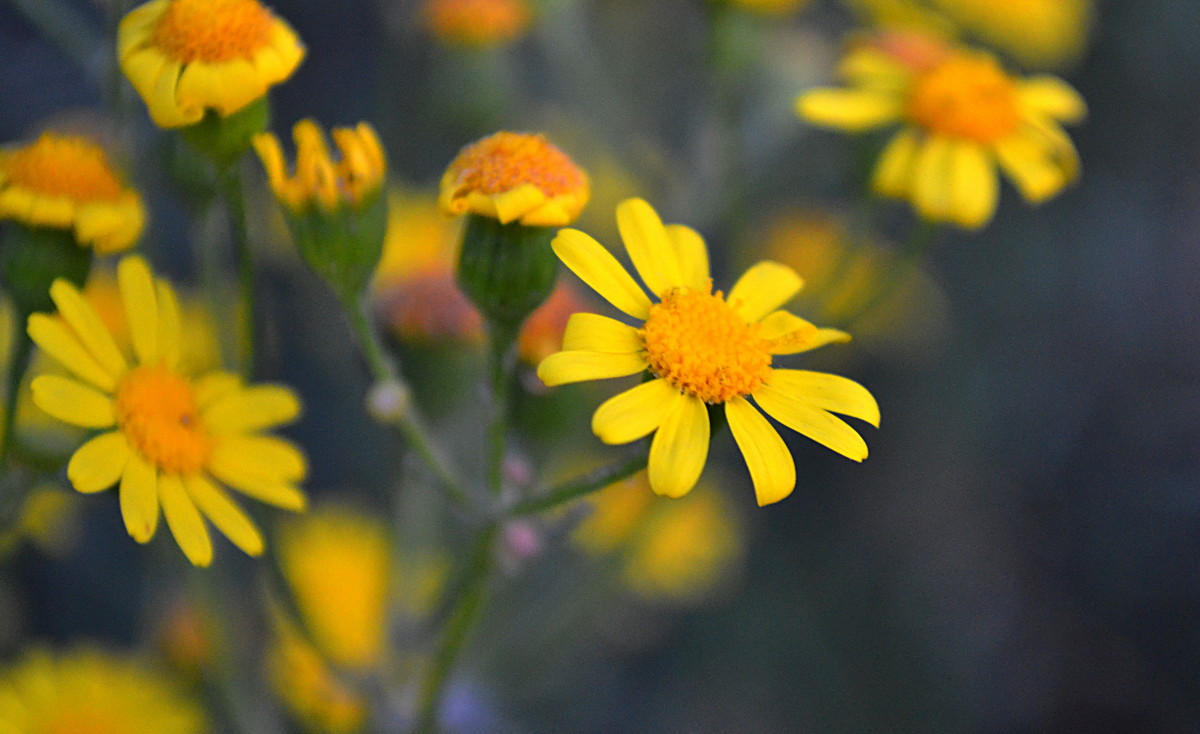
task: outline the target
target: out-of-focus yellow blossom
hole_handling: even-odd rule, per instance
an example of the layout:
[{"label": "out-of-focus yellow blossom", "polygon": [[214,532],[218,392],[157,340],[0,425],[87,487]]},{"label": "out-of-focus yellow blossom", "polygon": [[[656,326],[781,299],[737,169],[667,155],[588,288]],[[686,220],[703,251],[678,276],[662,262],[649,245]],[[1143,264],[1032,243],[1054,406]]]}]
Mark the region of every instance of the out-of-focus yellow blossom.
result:
[{"label": "out-of-focus yellow blossom", "polygon": [[159,618],[156,642],[166,660],[177,669],[193,676],[199,676],[217,655],[220,648],[221,637],[213,620],[188,598],[178,598],[169,603],[165,611]]},{"label": "out-of-focus yellow blossom", "polygon": [[78,245],[92,248],[98,254],[116,253],[132,247],[141,235],[146,217],[141,198],[136,191],[124,185],[102,148],[84,137],[45,132],[34,142],[18,147],[0,150],[0,219],[11,219],[32,227],[45,227],[71,230]]},{"label": "out-of-focus yellow blossom", "polygon": [[590,197],[589,179],[565,154],[540,135],[515,133],[501,131],[464,147],[451,163],[440,181],[439,206],[445,214],[455,216],[469,212],[496,219],[503,224],[513,222],[536,227],[564,226],[574,222]]},{"label": "out-of-focus yellow blossom", "polygon": [[7,734],[200,734],[210,731],[204,712],[195,700],[185,694],[168,676],[134,658],[116,655],[91,648],[79,648],[61,653],[40,649],[29,650],[14,664],[0,670],[0,732]]},{"label": "out-of-focus yellow blossom", "polygon": [[424,11],[426,24],[434,37],[446,44],[478,48],[492,47],[510,43],[520,38],[529,27],[532,17],[532,10],[528,0],[426,0]]},{"label": "out-of-focus yellow blossom", "polygon": [[304,57],[304,48],[291,28],[256,0],[153,0],[127,13],[118,26],[117,50],[120,67],[146,103],[154,123],[167,129],[198,123],[209,108],[225,118],[264,96],[270,87],[289,78]]},{"label": "out-of-focus yellow blossom", "polygon": [[1081,121],[1087,113],[1085,103],[1075,90],[1059,78],[1044,75],[1024,79],[1008,74],[989,53],[965,48],[912,43],[906,35],[892,33],[854,47],[841,63],[840,73],[851,85],[845,89],[814,89],[802,95],[797,102],[798,114],[816,124],[855,133],[898,124],[902,127],[883,151],[874,173],[873,188],[882,195],[910,200],[922,218],[935,222],[950,222],[972,230],[988,224],[994,213],[999,196],[998,165],[1027,200],[1036,204],[1053,196],[1078,176],[1078,154],[1060,124]]},{"label": "out-of-focus yellow blossom", "polygon": [[62,556],[70,551],[78,537],[78,504],[75,497],[56,488],[37,487],[26,496],[14,525],[0,530],[0,556],[16,549],[22,541],[27,541],[43,552],[53,556]]},{"label": "out-of-focus yellow blossom", "polygon": [[367,717],[368,709],[366,697],[338,678],[322,656],[289,621],[280,619],[276,624],[277,638],[268,652],[267,665],[272,684],[277,694],[290,710],[313,731],[325,734],[350,734],[361,731]]},{"label": "out-of-focus yellow blossom", "polygon": [[706,463],[710,436],[709,406],[722,404],[729,426],[747,464],[760,506],[788,497],[795,485],[795,464],[781,436],[749,399],[783,424],[857,462],[867,457],[867,446],[859,433],[832,413],[846,414],[878,426],[879,412],[875,400],[863,386],[837,375],[773,367],[774,357],[798,353],[850,339],[844,332],[818,327],[780,308],[801,289],[803,281],[791,268],[767,260],[749,268],[728,294],[712,291],[707,248],[699,234],[684,225],[665,226],[647,202],[632,198],[617,207],[618,226],[633,265],[658,302],[653,302],[604,246],[579,230],[563,229],[553,241],[554,251],[571,270],[617,308],[642,323],[639,328],[597,314],[577,313],[569,320],[561,351],[548,357],[538,367],[538,377],[548,386],[650,372],[655,377],[602,403],[592,418],[592,430],[604,443],[623,444],[654,434],[649,453],[649,484],[655,493],[676,498],[687,494],[697,482]]},{"label": "out-of-focus yellow blossom", "polygon": [[195,379],[180,369],[184,333],[178,298],[168,282],[155,278],[143,259],[126,256],[118,266],[118,281],[132,342],[132,364],[98,314],[75,287],[60,278],[50,291],[61,318],[39,313],[29,317],[28,332],[35,343],[70,372],[71,376],[39,375],[31,383],[34,404],[52,416],[77,427],[103,430],[73,453],[66,474],[77,491],[88,493],[103,491],[120,482],[120,507],[128,533],[141,544],[149,541],[157,530],[160,507],[177,542],[193,564],[206,567],[212,560],[212,547],[205,516],[240,549],[253,556],[263,552],[263,538],[255,525],[219,484],[226,484],[251,497],[292,510],[304,509],[307,500],[295,484],[305,478],[308,462],[293,444],[261,432],[294,420],[301,410],[298,398],[287,388],[272,385],[246,386],[232,373],[210,372]]},{"label": "out-of-focus yellow blossom", "polygon": [[652,599],[696,600],[724,578],[742,554],[742,541],[736,513],[720,493],[703,485],[680,501],[667,503],[656,500],[649,489],[645,473],[632,478],[610,485],[592,497],[593,511],[575,530],[572,537],[574,543],[589,553],[600,555],[620,554],[621,577],[636,594]]},{"label": "out-of-focus yellow blossom", "polygon": [[727,0],[730,4],[755,13],[773,16],[780,16],[792,14],[808,4],[811,0]]},{"label": "out-of-focus yellow blossom", "polygon": [[262,162],[272,189],[278,199],[294,212],[299,212],[317,205],[328,213],[342,206],[357,207],[380,191],[386,171],[386,160],[382,146],[373,128],[365,121],[352,128],[333,128],[330,132],[342,158],[334,163],[324,133],[313,120],[305,119],[294,125],[293,134],[297,151],[294,175],[289,176],[280,141],[274,134],[262,133],[253,137],[253,144]]}]

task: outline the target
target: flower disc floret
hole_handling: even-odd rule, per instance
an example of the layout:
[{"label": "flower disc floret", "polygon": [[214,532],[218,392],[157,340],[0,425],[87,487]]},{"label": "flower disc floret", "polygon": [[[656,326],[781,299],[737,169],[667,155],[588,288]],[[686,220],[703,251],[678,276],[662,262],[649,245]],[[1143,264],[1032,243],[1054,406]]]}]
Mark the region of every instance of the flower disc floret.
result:
[{"label": "flower disc floret", "polygon": [[67,198],[82,202],[99,201],[113,201],[119,198],[123,191],[122,185],[114,173],[102,148],[82,137],[57,135],[49,132],[41,135],[33,144],[14,151],[4,159],[4,177],[10,185],[20,186],[45,196]]},{"label": "flower disc floret", "polygon": [[117,424],[135,448],[151,463],[163,471],[180,474],[191,474],[201,471],[211,456],[212,439],[204,429],[193,388],[186,379],[161,366],[140,366],[132,370],[122,379],[115,396]]},{"label": "flower disc floret", "polygon": [[211,63],[227,62],[236,59],[250,59],[269,42],[273,18],[269,12],[255,0],[175,0],[165,10],[153,30],[153,42],[169,58],[184,63],[200,61]]},{"label": "flower disc floret", "polygon": [[915,123],[937,134],[974,140],[984,144],[992,143],[1012,133],[1020,120],[1016,85],[993,58],[983,55],[953,56],[916,78],[905,114]]},{"label": "flower disc floret", "polygon": [[645,345],[649,370],[683,392],[699,398],[709,404],[723,403],[733,398],[752,394],[769,374],[771,362],[770,342],[761,336],[761,324],[747,322],[730,307],[720,292],[713,294],[698,290],[677,289],[667,293],[661,302],[651,307],[649,316],[639,332]]}]

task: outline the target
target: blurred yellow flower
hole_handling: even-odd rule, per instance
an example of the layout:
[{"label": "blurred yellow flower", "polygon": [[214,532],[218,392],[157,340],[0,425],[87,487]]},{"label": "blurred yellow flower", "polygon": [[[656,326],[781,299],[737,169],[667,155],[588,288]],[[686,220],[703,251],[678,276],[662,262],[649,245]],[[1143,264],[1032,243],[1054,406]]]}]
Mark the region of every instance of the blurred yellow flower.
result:
[{"label": "blurred yellow flower", "polygon": [[116,253],[132,247],[141,235],[146,215],[139,193],[122,183],[102,148],[86,138],[45,132],[35,141],[24,146],[0,150],[0,219],[12,219],[30,226],[70,229],[80,246],[91,247],[99,254]]},{"label": "blurred yellow flower", "polygon": [[209,730],[203,709],[163,673],[133,658],[115,655],[91,648],[78,648],[59,654],[40,648],[28,651],[14,664],[0,671],[0,730],[6,734],[200,734]]},{"label": "blurred yellow flower", "polygon": [[304,48],[291,28],[256,0],[153,0],[127,13],[118,26],[117,50],[120,67],[146,103],[154,123],[167,129],[198,123],[210,108],[225,118],[264,96],[270,87],[289,78],[306,54]]},{"label": "blurred yellow flower", "polygon": [[446,44],[480,48],[502,45],[516,40],[522,36],[530,25],[533,14],[528,0],[426,0],[424,9],[426,22],[433,36]]},{"label": "blurred yellow flower", "polygon": [[576,275],[624,313],[643,322],[640,329],[601,315],[580,313],[570,317],[561,351],[546,358],[538,367],[538,375],[546,385],[635,375],[648,370],[656,377],[605,401],[593,416],[592,429],[603,442],[620,445],[655,433],[649,452],[649,483],[655,493],[677,498],[688,493],[698,480],[707,458],[710,434],[708,406],[720,404],[750,471],[760,506],[784,499],[795,487],[795,465],[783,439],[748,399],[787,426],[858,462],[867,457],[867,445],[855,430],[831,413],[843,413],[878,426],[879,414],[875,400],[865,388],[848,379],[829,374],[772,367],[773,356],[800,353],[850,338],[843,332],[818,327],[779,308],[799,291],[803,282],[791,268],[766,260],[750,268],[728,294],[713,293],[706,246],[698,233],[682,225],[665,226],[651,207],[638,198],[617,206],[618,226],[634,267],[659,302],[655,304],[610,253],[591,237],[577,230],[563,229],[553,241],[554,252]]},{"label": "blurred yellow flower", "polygon": [[729,4],[742,8],[749,11],[765,15],[779,16],[786,15],[796,12],[808,4],[811,0],[727,0]]},{"label": "blurred yellow flower", "polygon": [[13,551],[25,540],[43,552],[55,556],[65,555],[73,547],[78,535],[78,507],[75,497],[56,488],[39,486],[30,491],[23,501],[15,523],[9,527],[0,530],[0,555]]},{"label": "blurred yellow flower", "polygon": [[278,199],[295,213],[317,205],[327,213],[344,205],[357,206],[380,190],[386,171],[386,160],[382,146],[373,128],[367,123],[361,122],[353,128],[332,128],[331,134],[341,154],[341,160],[334,163],[324,133],[314,121],[305,118],[294,126],[293,133],[297,151],[295,174],[289,177],[279,139],[271,133],[260,133],[253,138],[253,144],[262,162],[272,189]]},{"label": "blurred yellow flower", "polygon": [[67,466],[67,476],[77,491],[89,493],[102,491],[120,482],[120,508],[129,534],[141,544],[150,541],[157,528],[160,506],[178,543],[193,565],[208,566],[213,554],[205,517],[247,554],[259,555],[264,543],[258,528],[217,483],[223,483],[262,501],[292,510],[303,509],[307,501],[296,485],[307,473],[306,459],[292,443],[260,432],[295,420],[301,408],[297,397],[285,387],[269,385],[246,387],[236,375],[214,371],[193,379],[180,369],[183,336],[178,299],[170,285],[154,276],[141,257],[125,257],[118,266],[118,280],[135,356],[131,365],[94,309],[75,287],[60,278],[50,291],[62,319],[39,313],[29,317],[28,334],[43,351],[66,367],[73,376],[39,375],[31,384],[34,403],[48,414],[67,423],[89,429],[107,429],[78,448]]},{"label": "blurred yellow flower", "polygon": [[338,677],[318,652],[289,621],[278,619],[276,640],[268,651],[267,664],[271,681],[276,693],[288,708],[313,731],[325,734],[351,734],[361,731],[368,712],[367,700],[363,695]]},{"label": "blurred yellow flower", "polygon": [[499,220],[503,225],[515,221],[527,226],[562,226],[572,223],[586,204],[590,195],[588,178],[566,155],[540,135],[498,132],[463,148],[449,166],[440,183],[439,206],[446,215],[455,216],[469,212]]},{"label": "blurred yellow flower", "polygon": [[898,123],[903,127],[885,149],[874,172],[873,188],[883,195],[910,200],[921,217],[934,222],[951,222],[972,230],[986,225],[994,215],[999,193],[997,164],[1029,202],[1039,203],[1055,195],[1078,175],[1078,154],[1060,123],[1080,122],[1086,114],[1085,102],[1071,86],[1054,76],[1036,76],[1025,80],[1008,74],[990,54],[966,48],[910,43],[901,34],[886,34],[850,50],[839,70],[851,85],[849,89],[813,89],[797,99],[797,113],[815,124],[856,133]]}]

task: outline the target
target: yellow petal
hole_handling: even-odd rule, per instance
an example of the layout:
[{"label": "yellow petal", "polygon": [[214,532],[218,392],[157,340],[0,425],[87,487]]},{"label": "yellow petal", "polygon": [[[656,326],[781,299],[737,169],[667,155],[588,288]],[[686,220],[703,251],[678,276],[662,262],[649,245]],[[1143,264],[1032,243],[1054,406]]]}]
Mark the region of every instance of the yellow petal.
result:
[{"label": "yellow petal", "polygon": [[490,195],[498,221],[505,224],[512,222],[537,209],[545,203],[547,199],[546,194],[536,186],[530,183],[524,183],[517,187],[499,194]]},{"label": "yellow petal", "polygon": [[94,309],[81,295],[77,289],[66,280],[58,279],[51,286],[50,294],[62,316],[82,343],[106,372],[116,377],[121,375],[127,370],[127,364],[106,326]]},{"label": "yellow petal", "polygon": [[[149,114],[156,125],[166,128],[181,127],[199,122],[206,110],[202,107],[191,103],[185,104],[177,97],[177,88],[184,67],[180,62],[169,59],[165,59],[158,68],[157,75],[148,89],[137,88],[146,104]],[[131,54],[126,63],[127,68],[132,66],[135,58],[140,60],[142,53]]]},{"label": "yellow petal", "polygon": [[1081,95],[1070,85],[1058,77],[1046,75],[1039,75],[1027,79],[1020,85],[1019,94],[1022,106],[1035,112],[1063,122],[1074,123],[1083,120],[1087,114],[1087,106]]},{"label": "yellow petal", "polygon": [[612,397],[599,406],[592,418],[592,430],[603,442],[614,445],[626,443],[640,439],[657,429],[675,407],[676,402],[688,399],[663,379],[654,379]]},{"label": "yellow petal", "polygon": [[967,229],[976,229],[985,225],[991,220],[996,208],[999,192],[998,177],[992,157],[979,145],[966,140],[954,143],[951,157],[952,169],[953,220]]},{"label": "yellow petal", "polygon": [[181,356],[181,324],[179,303],[175,293],[171,286],[159,278],[156,284],[156,289],[158,313],[158,324],[157,341],[161,357],[170,369],[178,369]]},{"label": "yellow petal", "polygon": [[240,388],[242,384],[240,377],[232,373],[216,371],[208,373],[194,381],[194,385],[198,406],[203,409],[216,400]]},{"label": "yellow petal", "polygon": [[237,504],[219,487],[201,475],[192,475],[184,478],[184,487],[201,512],[232,542],[250,556],[260,556],[264,549],[264,541],[261,533],[255,524]]},{"label": "yellow petal", "polygon": [[927,220],[941,222],[954,220],[954,195],[952,169],[954,147],[950,139],[940,136],[932,136],[926,140],[917,153],[914,163],[912,196],[914,205],[920,216]]},{"label": "yellow petal", "polygon": [[632,277],[608,251],[594,239],[582,232],[572,229],[562,229],[552,241],[552,248],[561,261],[582,280],[613,305],[630,316],[643,320],[648,317],[651,301]]},{"label": "yellow petal", "polygon": [[651,292],[661,298],[667,291],[685,284],[674,243],[670,240],[658,215],[648,203],[641,199],[633,198],[621,202],[617,208],[618,227],[627,251],[638,273]]},{"label": "yellow petal", "polygon": [[115,424],[114,402],[107,396],[72,379],[54,375],[42,375],[35,378],[31,384],[33,403],[53,417],[73,425],[89,428],[108,428]]},{"label": "yellow petal", "polygon": [[563,351],[587,351],[618,354],[639,352],[645,347],[636,329],[626,324],[601,315],[582,312],[570,315],[563,337],[562,347]]},{"label": "yellow petal", "polygon": [[226,117],[266,94],[267,85],[256,73],[251,62],[240,57],[228,61],[216,63],[194,62],[184,66],[174,93],[179,106],[184,110],[213,108]]},{"label": "yellow petal", "polygon": [[287,482],[293,482],[301,480],[307,475],[308,465],[303,453],[293,444],[279,437],[258,435],[234,435],[220,438],[219,445],[222,451],[232,452],[251,460],[258,466],[264,476],[268,476]]},{"label": "yellow petal", "polygon": [[761,261],[747,270],[730,291],[727,300],[732,309],[747,321],[758,321],[791,299],[803,287],[803,280],[793,269],[783,264],[771,261]]},{"label": "yellow petal", "polygon": [[171,0],[152,0],[129,11],[121,20],[118,27],[117,50],[117,58],[124,58],[133,47],[142,45],[150,38],[153,31],[169,4]]},{"label": "yellow petal", "polygon": [[697,290],[704,290],[710,287],[710,267],[707,248],[701,235],[689,226],[677,224],[666,225],[666,232],[674,247],[680,268],[683,284]]},{"label": "yellow petal", "polygon": [[877,193],[896,198],[907,198],[912,188],[915,159],[919,149],[920,133],[910,128],[900,132],[889,142],[881,155],[873,175],[872,186]]},{"label": "yellow petal", "polygon": [[159,481],[159,491],[163,512],[169,527],[179,546],[192,564],[199,567],[206,567],[211,564],[213,552],[212,545],[208,530],[200,513],[186,492],[178,475],[164,474]]},{"label": "yellow petal", "polygon": [[789,393],[764,384],[753,393],[753,397],[764,411],[788,427],[855,461],[861,461],[867,457],[868,451],[865,441],[852,427],[828,412],[796,398]]},{"label": "yellow petal", "polygon": [[797,98],[796,111],[799,116],[815,124],[851,132],[856,132],[876,128],[899,120],[903,107],[902,99],[899,95],[883,91],[856,89],[821,88],[812,90]]},{"label": "yellow petal", "polygon": [[643,356],[637,353],[625,354],[616,354],[585,351],[562,351],[551,355],[540,363],[537,370],[538,377],[546,385],[551,387],[575,382],[622,377],[636,374],[644,370],[647,364]]},{"label": "yellow petal", "polygon": [[119,492],[122,515],[128,533],[139,543],[146,543],[154,536],[157,526],[159,509],[158,498],[158,479],[156,469],[136,452],[131,452],[123,470]]},{"label": "yellow petal", "polygon": [[760,322],[761,326],[760,336],[772,342],[770,353],[774,355],[794,354],[809,351],[833,343],[842,343],[851,341],[851,335],[841,330],[830,328],[820,328],[808,321],[786,311],[779,310],[770,314]]},{"label": "yellow petal", "polygon": [[732,433],[749,469],[756,495],[758,505],[762,506],[779,501],[791,494],[795,487],[796,475],[794,462],[786,445],[775,429],[745,398],[737,397],[725,403],[726,416]]},{"label": "yellow petal", "polygon": [[1039,203],[1059,192],[1069,180],[1069,176],[1062,166],[1056,163],[1047,147],[1028,135],[1017,134],[1004,138],[995,145],[995,153],[1002,169],[1014,183],[1025,199],[1033,203]]},{"label": "yellow petal", "polygon": [[306,507],[307,501],[304,495],[289,479],[285,479],[277,467],[265,466],[257,454],[244,451],[246,447],[235,442],[221,441],[214,446],[208,467],[214,477],[243,493],[256,499],[288,509],[301,510]]},{"label": "yellow petal", "polygon": [[283,386],[263,384],[226,392],[201,410],[205,424],[213,433],[240,433],[256,431],[281,425],[290,422],[299,416],[301,409],[299,398],[289,389]]},{"label": "yellow petal", "polygon": [[158,319],[158,309],[152,273],[144,260],[138,256],[129,256],[122,259],[118,266],[118,282],[134,352],[141,364],[156,364],[159,358]]},{"label": "yellow petal", "polygon": [[113,431],[96,436],[85,443],[72,455],[67,468],[68,479],[76,490],[83,493],[92,493],[105,490],[113,486],[121,477],[131,452],[127,439],[121,431]]},{"label": "yellow petal", "polygon": [[659,495],[675,498],[681,497],[691,491],[701,475],[707,456],[710,434],[709,420],[705,403],[699,399],[691,396],[682,396],[668,414],[652,440],[649,456],[648,476],[652,490]]},{"label": "yellow petal", "polygon": [[27,331],[30,337],[37,346],[81,379],[86,381],[106,392],[111,393],[116,385],[115,377],[104,369],[79,341],[64,322],[44,314],[36,313],[29,317]]},{"label": "yellow petal", "polygon": [[866,388],[854,381],[838,375],[804,370],[774,369],[766,381],[772,388],[791,395],[796,400],[821,409],[861,419],[878,428],[880,423],[880,412],[876,400]]}]

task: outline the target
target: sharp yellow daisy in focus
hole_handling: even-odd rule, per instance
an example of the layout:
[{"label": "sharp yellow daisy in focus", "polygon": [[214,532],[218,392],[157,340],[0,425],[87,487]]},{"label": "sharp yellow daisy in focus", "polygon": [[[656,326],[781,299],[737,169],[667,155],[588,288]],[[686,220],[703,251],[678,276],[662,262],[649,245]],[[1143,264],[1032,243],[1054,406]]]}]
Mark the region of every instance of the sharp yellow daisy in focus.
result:
[{"label": "sharp yellow daisy in focus", "polygon": [[563,229],[553,241],[554,251],[571,270],[618,309],[643,323],[638,328],[608,317],[587,313],[574,314],[568,324],[561,351],[543,360],[537,374],[547,386],[635,375],[647,370],[655,377],[604,402],[593,415],[592,429],[603,442],[621,445],[655,433],[649,452],[649,481],[653,492],[670,497],[684,496],[695,486],[706,461],[710,437],[709,406],[723,405],[728,423],[750,470],[759,506],[777,502],[792,493],[796,479],[794,461],[781,437],[750,400],[783,424],[857,462],[867,457],[867,446],[857,431],[832,413],[848,415],[878,426],[880,413],[874,397],[860,384],[836,375],[775,367],[774,357],[808,351],[830,343],[849,341],[849,334],[833,329],[820,328],[780,308],[802,288],[802,279],[790,268],[768,260],[751,267],[727,294],[713,292],[706,246],[699,234],[684,225],[664,225],[648,203],[631,198],[617,206],[618,227],[633,265],[657,301],[653,301],[611,254],[593,238],[577,230]]},{"label": "sharp yellow daisy in focus", "polygon": [[44,132],[33,143],[0,151],[0,219],[12,219],[28,226],[69,229],[80,246],[90,247],[98,254],[116,253],[132,247],[141,235],[145,221],[145,212],[139,193],[123,184],[103,149],[95,143],[83,137]]},{"label": "sharp yellow daisy in focus", "polygon": [[308,473],[304,455],[288,441],[261,433],[296,419],[301,403],[289,389],[273,385],[244,386],[236,375],[215,371],[194,378],[179,369],[184,338],[178,299],[170,284],[155,278],[141,257],[124,257],[118,267],[118,281],[132,344],[132,362],[120,349],[94,309],[73,285],[60,278],[50,291],[62,320],[38,312],[28,319],[28,334],[43,351],[63,365],[73,376],[40,375],[31,382],[33,403],[50,415],[69,424],[101,431],[77,450],[68,463],[67,476],[74,488],[83,493],[99,492],[119,483],[120,507],[127,531],[137,542],[146,543],[155,535],[161,510],[174,537],[190,561],[197,566],[210,565],[213,549],[204,517],[247,554],[260,555],[264,545],[261,532],[221,485],[226,485],[261,501],[291,510],[303,510],[307,500],[297,485]]},{"label": "sharp yellow daisy in focus", "polygon": [[983,51],[925,42],[892,32],[852,49],[840,66],[840,74],[852,85],[846,89],[814,89],[797,100],[798,114],[816,124],[855,133],[898,124],[902,130],[887,144],[876,167],[872,184],[878,194],[910,200],[921,217],[932,222],[946,222],[977,230],[991,221],[999,196],[998,166],[1028,201],[1036,204],[1051,198],[1078,176],[1078,154],[1061,124],[1080,122],[1086,115],[1086,103],[1072,87],[1057,77],[1041,75],[1023,79],[1007,73],[995,58]]},{"label": "sharp yellow daisy in focus", "polygon": [[129,12],[118,25],[117,56],[123,72],[146,103],[154,123],[167,129],[198,123],[210,108],[225,118],[264,96],[270,87],[289,78],[304,57],[305,50],[293,30],[256,0],[153,0]]},{"label": "sharp yellow daisy in focus", "polygon": [[468,212],[496,219],[503,224],[513,222],[536,227],[564,226],[574,222],[590,197],[588,177],[569,157],[540,135],[501,131],[464,147],[444,172],[440,185],[439,206],[446,215],[457,216]]}]

